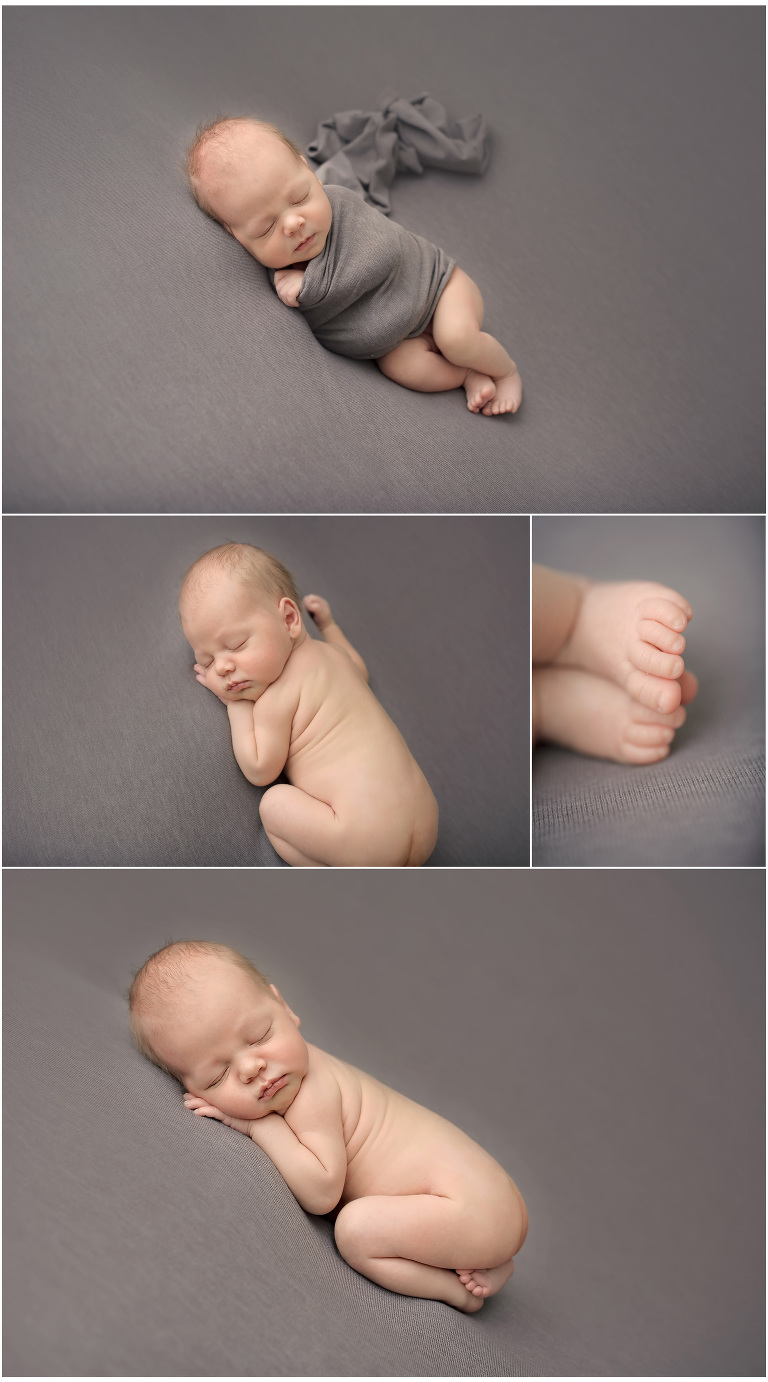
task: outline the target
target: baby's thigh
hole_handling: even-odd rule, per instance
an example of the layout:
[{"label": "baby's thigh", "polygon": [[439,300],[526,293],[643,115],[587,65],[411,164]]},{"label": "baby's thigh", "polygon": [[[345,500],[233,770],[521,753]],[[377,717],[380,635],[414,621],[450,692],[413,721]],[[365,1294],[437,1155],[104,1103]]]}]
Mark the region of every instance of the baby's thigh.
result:
[{"label": "baby's thigh", "polygon": [[493,1214],[483,1207],[442,1196],[428,1194],[422,1195],[366,1196],[346,1204],[338,1215],[335,1228],[336,1239],[340,1252],[351,1265],[376,1257],[402,1257],[430,1265],[452,1269],[471,1265],[491,1267],[508,1260],[511,1254],[505,1235],[499,1230]]},{"label": "baby's thigh", "polygon": [[442,349],[441,341],[452,334],[455,330],[470,325],[478,329],[482,326],[484,314],[484,303],[479,289],[472,279],[457,265],[439,299],[430,323],[430,328],[438,348]]},{"label": "baby's thigh", "polygon": [[259,809],[262,822],[269,838],[282,857],[287,857],[282,847],[286,843],[313,862],[332,863],[329,857],[338,836],[338,824],[333,811],[327,804],[288,784],[279,784],[268,789],[262,796]]},{"label": "baby's thigh", "polygon": [[[330,806],[293,785],[279,784],[266,791],[260,802],[260,813],[266,832],[278,853],[290,863],[317,863],[332,866],[389,866],[406,865],[409,856],[413,831],[410,823],[379,818],[374,811],[365,818],[353,809],[334,811]],[[291,847],[304,857],[300,859],[291,858],[284,845]]]}]

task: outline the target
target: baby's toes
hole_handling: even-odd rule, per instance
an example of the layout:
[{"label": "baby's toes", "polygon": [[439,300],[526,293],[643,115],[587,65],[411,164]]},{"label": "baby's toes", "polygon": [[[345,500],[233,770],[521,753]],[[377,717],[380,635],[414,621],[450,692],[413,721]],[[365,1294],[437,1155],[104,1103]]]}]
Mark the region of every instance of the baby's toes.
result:
[{"label": "baby's toes", "polygon": [[686,641],[683,635],[675,630],[656,620],[643,618],[639,620],[637,626],[637,633],[640,640],[670,654],[682,654],[686,645]]},{"label": "baby's toes", "polygon": [[671,726],[660,723],[646,723],[633,721],[626,727],[625,734],[626,743],[642,747],[657,747],[671,743],[674,736],[674,730]]},{"label": "baby's toes", "polygon": [[639,671],[651,674],[652,676],[676,680],[681,677],[685,669],[684,661],[679,655],[669,652],[665,652],[642,640],[638,640],[631,644],[628,650],[630,661]]},{"label": "baby's toes", "polygon": [[670,744],[666,743],[658,745],[637,745],[626,740],[623,750],[623,761],[637,765],[648,765],[659,762],[669,756],[670,750]]},{"label": "baby's toes", "polygon": [[682,695],[682,704],[686,705],[692,701],[698,693],[699,685],[698,678],[690,671],[686,670],[680,680],[681,691]]},{"label": "baby's toes", "polygon": [[630,672],[624,687],[630,695],[641,704],[664,715],[670,715],[680,707],[681,689],[679,681],[674,679],[663,679],[639,670]]},{"label": "baby's toes", "polygon": [[637,607],[637,613],[638,619],[649,619],[660,623],[679,633],[683,631],[692,616],[691,607],[684,601],[678,604],[664,596],[652,596],[640,602]]}]

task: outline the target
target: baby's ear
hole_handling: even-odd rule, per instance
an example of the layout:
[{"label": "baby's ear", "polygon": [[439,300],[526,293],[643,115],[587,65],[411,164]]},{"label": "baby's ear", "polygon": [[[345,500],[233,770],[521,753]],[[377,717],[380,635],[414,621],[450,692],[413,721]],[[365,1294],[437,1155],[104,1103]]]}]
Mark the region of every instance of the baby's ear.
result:
[{"label": "baby's ear", "polygon": [[294,601],[288,597],[283,597],[278,604],[279,612],[285,623],[291,637],[297,637],[301,633],[302,625],[301,611]]}]

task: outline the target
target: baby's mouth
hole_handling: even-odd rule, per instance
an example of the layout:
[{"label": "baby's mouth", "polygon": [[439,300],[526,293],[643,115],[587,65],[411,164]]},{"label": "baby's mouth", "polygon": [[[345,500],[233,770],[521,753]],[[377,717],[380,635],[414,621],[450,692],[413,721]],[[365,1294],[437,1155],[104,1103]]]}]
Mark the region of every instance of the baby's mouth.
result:
[{"label": "baby's mouth", "polygon": [[248,679],[239,681],[227,683],[227,692],[232,693],[241,690],[249,685]]},{"label": "baby's mouth", "polygon": [[267,1083],[262,1090],[259,1096],[259,1100],[269,1099],[277,1092],[284,1087],[288,1079],[288,1075],[284,1075]]},{"label": "baby's mouth", "polygon": [[309,247],[310,243],[315,237],[316,232],[312,234],[304,240],[298,245],[294,251],[294,253],[298,253]]}]

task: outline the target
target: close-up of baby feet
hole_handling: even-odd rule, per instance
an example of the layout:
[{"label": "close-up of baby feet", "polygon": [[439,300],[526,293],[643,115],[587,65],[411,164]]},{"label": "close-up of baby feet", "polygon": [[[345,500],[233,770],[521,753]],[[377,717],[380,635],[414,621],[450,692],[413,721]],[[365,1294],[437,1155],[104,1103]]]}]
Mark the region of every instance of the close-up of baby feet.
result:
[{"label": "close-up of baby feet", "polygon": [[684,701],[681,681],[685,668],[682,654],[686,645],[684,632],[694,613],[687,600],[674,590],[652,582],[591,583],[585,580],[577,616],[569,637],[554,659],[555,664],[591,672],[617,683],[639,704],[662,715],[671,715]]},{"label": "close-up of baby feet", "polygon": [[510,1278],[514,1270],[514,1259],[494,1268],[484,1269],[455,1269],[460,1280],[470,1294],[480,1300],[497,1293]]},{"label": "close-up of baby feet", "polygon": [[695,698],[698,688],[697,678],[685,671],[677,685],[681,702],[673,712],[664,714],[644,706],[623,689],[605,678],[579,669],[562,667],[544,667],[533,671],[533,740],[556,743],[580,753],[621,763],[653,764],[667,757],[676,731],[686,720],[685,705]]}]

